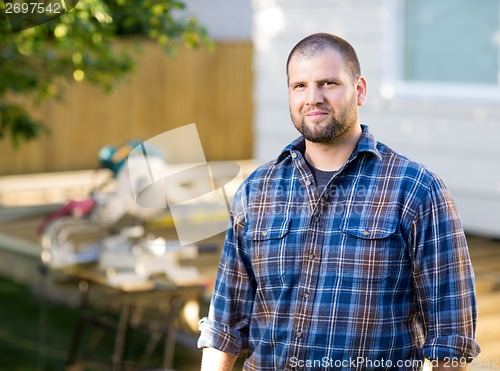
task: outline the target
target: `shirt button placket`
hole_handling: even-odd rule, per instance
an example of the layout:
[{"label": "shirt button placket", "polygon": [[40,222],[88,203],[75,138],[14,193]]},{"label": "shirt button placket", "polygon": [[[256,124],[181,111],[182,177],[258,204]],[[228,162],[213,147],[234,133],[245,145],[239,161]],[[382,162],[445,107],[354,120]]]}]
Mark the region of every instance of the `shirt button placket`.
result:
[{"label": "shirt button placket", "polygon": [[314,219],[315,223],[319,223],[320,219],[320,214],[319,212],[315,214]]}]

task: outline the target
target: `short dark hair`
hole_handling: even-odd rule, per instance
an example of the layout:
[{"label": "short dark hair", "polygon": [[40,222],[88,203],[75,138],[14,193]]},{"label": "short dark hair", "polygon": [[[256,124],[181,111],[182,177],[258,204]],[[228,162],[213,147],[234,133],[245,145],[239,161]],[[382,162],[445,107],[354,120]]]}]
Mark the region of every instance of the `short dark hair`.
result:
[{"label": "short dark hair", "polygon": [[289,54],[286,65],[286,72],[288,77],[289,66],[291,58],[296,54],[307,57],[311,57],[328,49],[333,49],[340,53],[346,63],[352,78],[355,81],[361,74],[360,64],[355,50],[350,43],[338,36],[327,33],[315,33],[304,38],[295,45]]}]

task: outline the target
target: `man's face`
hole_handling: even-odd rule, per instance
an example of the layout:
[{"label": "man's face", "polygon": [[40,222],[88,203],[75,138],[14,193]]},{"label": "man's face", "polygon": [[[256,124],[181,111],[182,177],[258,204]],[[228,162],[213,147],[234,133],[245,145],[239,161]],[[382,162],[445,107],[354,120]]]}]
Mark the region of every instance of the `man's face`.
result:
[{"label": "man's face", "polygon": [[331,143],[334,139],[339,138],[358,123],[358,106],[363,104],[367,85],[362,77],[354,81],[341,55],[333,49],[328,49],[312,57],[295,54],[290,60],[288,74],[289,107],[292,121],[299,132],[309,141],[319,143]]}]

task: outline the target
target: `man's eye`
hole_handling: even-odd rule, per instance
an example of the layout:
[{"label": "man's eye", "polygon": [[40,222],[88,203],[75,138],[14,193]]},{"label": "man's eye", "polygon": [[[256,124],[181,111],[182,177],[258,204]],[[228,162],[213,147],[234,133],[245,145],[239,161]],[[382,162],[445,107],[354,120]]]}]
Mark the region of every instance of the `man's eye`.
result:
[{"label": "man's eye", "polygon": [[322,84],[325,86],[333,86],[338,85],[338,83],[331,81],[327,81]]},{"label": "man's eye", "polygon": [[306,86],[303,84],[298,84],[294,86],[294,89],[297,90],[301,90]]}]

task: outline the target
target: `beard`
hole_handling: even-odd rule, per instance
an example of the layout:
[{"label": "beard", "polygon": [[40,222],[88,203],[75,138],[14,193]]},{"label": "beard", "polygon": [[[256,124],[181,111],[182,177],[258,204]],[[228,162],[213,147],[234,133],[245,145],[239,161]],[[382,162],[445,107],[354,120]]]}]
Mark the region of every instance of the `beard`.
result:
[{"label": "beard", "polygon": [[358,122],[357,104],[349,104],[346,109],[341,112],[336,113],[331,110],[333,109],[325,109],[320,106],[314,108],[330,113],[330,116],[320,121],[306,123],[307,117],[304,115],[297,117],[291,112],[290,113],[292,121],[295,127],[303,136],[307,140],[311,142],[323,144],[331,143],[336,139],[341,137]]}]

